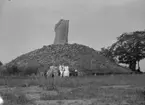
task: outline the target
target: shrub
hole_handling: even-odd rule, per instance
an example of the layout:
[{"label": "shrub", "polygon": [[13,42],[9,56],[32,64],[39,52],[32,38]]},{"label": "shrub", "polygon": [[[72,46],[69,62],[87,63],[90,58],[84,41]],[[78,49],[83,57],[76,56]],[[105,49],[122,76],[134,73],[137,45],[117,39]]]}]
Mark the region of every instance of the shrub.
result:
[{"label": "shrub", "polygon": [[24,71],[24,75],[28,75],[37,74],[38,73],[38,69],[40,65],[39,64],[38,62],[34,60],[30,60],[26,66]]},{"label": "shrub", "polygon": [[0,66],[4,65],[3,64],[0,60]]},{"label": "shrub", "polygon": [[27,67],[23,72],[24,75],[30,75],[35,74],[35,75],[38,73],[38,69],[34,67]]},{"label": "shrub", "polygon": [[3,75],[6,70],[7,69],[3,66],[0,66],[0,75]]},{"label": "shrub", "polygon": [[5,73],[5,74],[12,75],[17,75],[21,73],[21,70],[15,65],[10,66],[12,67],[7,67]]}]

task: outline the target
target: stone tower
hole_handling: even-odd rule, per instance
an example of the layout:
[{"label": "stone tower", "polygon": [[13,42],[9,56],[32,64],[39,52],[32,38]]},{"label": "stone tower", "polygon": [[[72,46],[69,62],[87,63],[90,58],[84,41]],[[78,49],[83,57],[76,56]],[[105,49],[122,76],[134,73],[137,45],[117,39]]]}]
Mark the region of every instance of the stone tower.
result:
[{"label": "stone tower", "polygon": [[60,19],[60,20],[55,26],[55,30],[54,28],[55,34],[54,44],[64,44],[68,43],[68,36],[69,24],[69,20]]}]

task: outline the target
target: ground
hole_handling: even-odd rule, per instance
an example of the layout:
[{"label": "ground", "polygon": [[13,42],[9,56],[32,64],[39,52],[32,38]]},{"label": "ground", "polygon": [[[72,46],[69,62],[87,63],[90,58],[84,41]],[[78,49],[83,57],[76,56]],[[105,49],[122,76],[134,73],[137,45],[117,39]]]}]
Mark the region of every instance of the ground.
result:
[{"label": "ground", "polygon": [[4,105],[145,105],[145,75],[143,74],[131,74],[129,75],[118,75],[96,76],[74,77],[64,78],[60,78],[58,77],[53,79],[51,78],[46,79],[42,77],[33,77],[35,78],[27,77],[1,77],[0,80],[0,93],[3,98],[5,102]]}]

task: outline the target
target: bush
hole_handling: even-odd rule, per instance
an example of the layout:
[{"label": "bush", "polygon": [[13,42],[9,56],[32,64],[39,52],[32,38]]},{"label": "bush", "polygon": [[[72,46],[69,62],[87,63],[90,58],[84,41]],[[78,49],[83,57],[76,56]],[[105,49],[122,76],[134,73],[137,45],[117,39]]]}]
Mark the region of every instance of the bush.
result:
[{"label": "bush", "polygon": [[17,75],[21,73],[22,71],[15,65],[10,66],[12,67],[7,67],[5,72],[4,73],[8,75]]},{"label": "bush", "polygon": [[34,67],[28,67],[23,71],[23,75],[30,75],[35,74],[35,76],[38,72],[38,69]]},{"label": "bush", "polygon": [[3,64],[0,60],[0,66],[4,65]]},{"label": "bush", "polygon": [[0,66],[0,75],[2,76],[6,70],[7,69],[3,66]]},{"label": "bush", "polygon": [[22,71],[24,71],[24,75],[28,75],[37,74],[38,72],[38,67],[40,66],[38,62],[34,60],[30,60],[27,65],[25,69]]}]

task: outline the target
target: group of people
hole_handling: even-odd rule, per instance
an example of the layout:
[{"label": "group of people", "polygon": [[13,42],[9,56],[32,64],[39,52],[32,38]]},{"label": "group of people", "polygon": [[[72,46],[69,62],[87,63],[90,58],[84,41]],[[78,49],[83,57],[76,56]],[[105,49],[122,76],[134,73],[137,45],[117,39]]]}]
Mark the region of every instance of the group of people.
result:
[{"label": "group of people", "polygon": [[[46,77],[53,77],[57,76],[64,77],[69,77],[70,75],[70,73],[69,66],[61,65],[57,66],[50,66],[50,67],[46,72]],[[74,71],[77,72],[77,70]]]},{"label": "group of people", "polygon": [[69,77],[70,72],[69,71],[69,67],[68,66],[60,65],[59,64],[60,77]]}]

